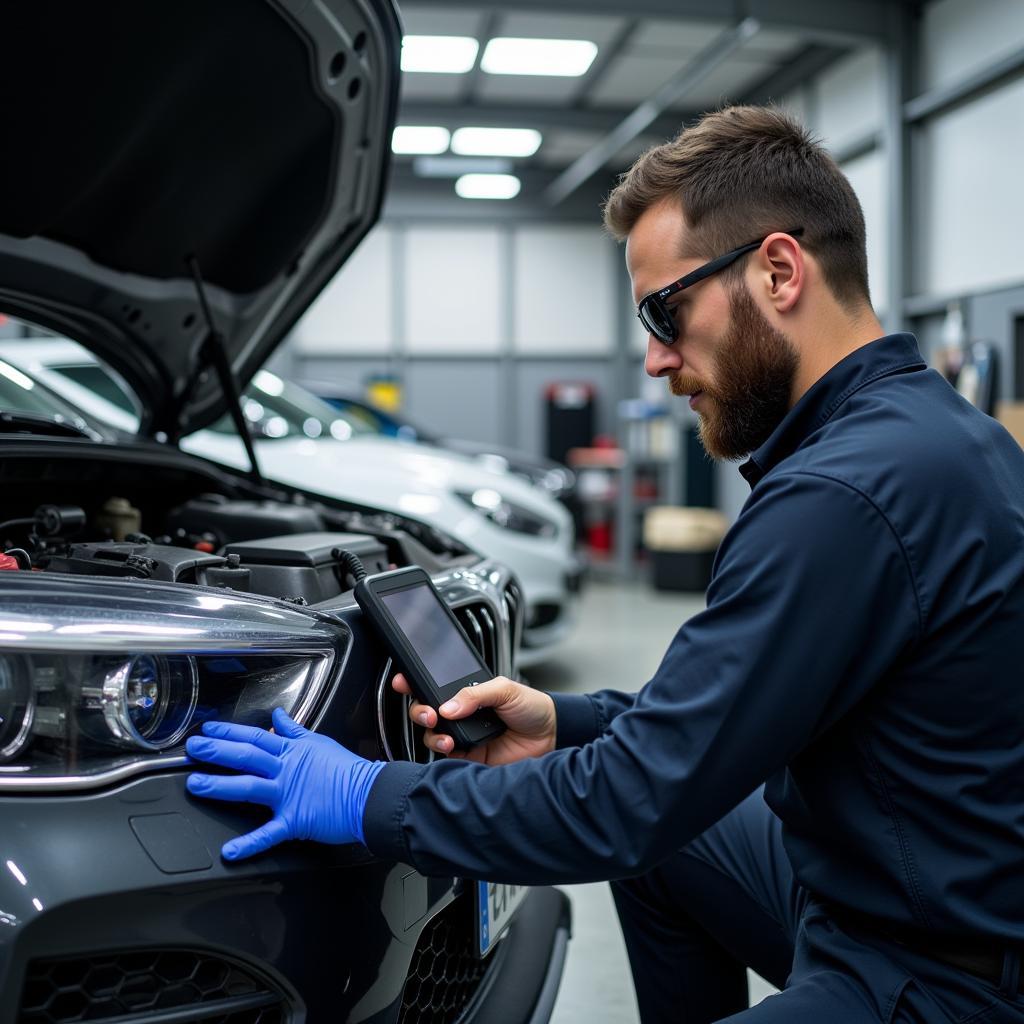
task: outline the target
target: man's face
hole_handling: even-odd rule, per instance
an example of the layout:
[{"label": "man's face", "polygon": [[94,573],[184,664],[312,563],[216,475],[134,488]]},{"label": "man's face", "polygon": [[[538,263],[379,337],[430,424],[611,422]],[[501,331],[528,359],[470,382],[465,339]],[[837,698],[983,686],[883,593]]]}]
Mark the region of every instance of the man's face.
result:
[{"label": "man's face", "polygon": [[[690,397],[690,405],[700,416],[700,436],[706,450],[715,459],[737,459],[760,447],[785,416],[789,408],[799,359],[793,344],[764,317],[743,281],[727,282],[720,277],[711,277],[669,298],[669,305],[676,318],[679,336],[671,347],[649,336],[646,370],[650,376],[667,376],[672,394]],[[633,283],[634,302],[679,278],[705,261],[679,257],[685,221],[677,203],[664,203],[645,211],[629,235],[627,246],[627,263]]]}]

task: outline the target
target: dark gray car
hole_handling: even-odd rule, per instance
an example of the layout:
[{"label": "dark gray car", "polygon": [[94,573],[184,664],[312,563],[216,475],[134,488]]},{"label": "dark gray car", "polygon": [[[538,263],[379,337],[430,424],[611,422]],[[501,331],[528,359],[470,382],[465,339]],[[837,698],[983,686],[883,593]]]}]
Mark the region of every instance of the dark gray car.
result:
[{"label": "dark gray car", "polygon": [[274,705],[368,757],[417,758],[426,754],[388,682],[391,662],[361,621],[341,553],[354,553],[370,571],[413,564],[426,568],[495,673],[511,673],[521,625],[522,597],[511,574],[429,526],[364,505],[329,502],[282,488],[181,453],[175,441],[227,413],[242,427],[238,393],[373,224],[379,212],[397,94],[400,29],[393,6],[381,0],[8,5],[1,16],[5,159],[0,186],[0,312],[81,341],[122,374],[145,404],[141,437],[129,439],[86,425],[54,395],[0,366],[0,1024],[59,1024],[76,1021],[248,1024],[362,1022],[546,1021],[551,1011],[568,937],[568,909],[561,893],[421,876],[407,866],[372,860],[363,848],[292,844],[231,866],[217,856],[222,841],[262,820],[262,810],[195,803],[185,792],[184,740],[209,717],[267,725]]}]

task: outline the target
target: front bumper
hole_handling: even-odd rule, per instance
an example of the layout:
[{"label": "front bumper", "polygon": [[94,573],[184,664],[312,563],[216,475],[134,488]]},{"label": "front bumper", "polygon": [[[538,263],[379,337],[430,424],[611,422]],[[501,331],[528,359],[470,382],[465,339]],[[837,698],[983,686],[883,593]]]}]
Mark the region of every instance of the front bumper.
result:
[{"label": "front bumper", "polygon": [[[405,865],[373,862],[362,848],[290,843],[251,861],[227,865],[216,855],[222,842],[263,818],[260,809],[200,805],[184,791],[184,771],[145,778],[90,796],[23,796],[0,799],[0,1024],[62,1024],[81,1019],[172,1024],[290,1024],[344,1021],[362,1024],[452,1023],[471,1006],[476,1021],[491,1020],[496,998],[508,1002],[503,979],[509,969],[520,973],[514,1000],[526,1008],[502,1020],[539,1022],[547,1017],[530,1017],[550,983],[545,974],[523,974],[521,948],[546,962],[558,962],[566,924],[542,909],[553,899],[545,890],[533,891],[489,961],[472,962],[472,909],[457,879],[426,879]],[[424,946],[438,955],[424,959]]]}]

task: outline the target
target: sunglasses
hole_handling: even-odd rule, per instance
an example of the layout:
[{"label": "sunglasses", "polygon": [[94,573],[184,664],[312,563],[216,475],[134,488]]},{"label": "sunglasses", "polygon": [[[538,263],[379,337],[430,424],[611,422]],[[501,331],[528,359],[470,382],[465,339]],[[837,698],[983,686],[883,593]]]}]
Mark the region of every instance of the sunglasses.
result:
[{"label": "sunglasses", "polygon": [[[707,278],[729,266],[744,255],[760,247],[768,236],[732,250],[712,260],[665,287],[644,297],[637,306],[637,314],[647,332],[666,345],[672,345],[678,338],[678,329],[674,314],[665,301],[669,297]],[[784,232],[794,237],[800,237],[804,231],[802,227]]]}]

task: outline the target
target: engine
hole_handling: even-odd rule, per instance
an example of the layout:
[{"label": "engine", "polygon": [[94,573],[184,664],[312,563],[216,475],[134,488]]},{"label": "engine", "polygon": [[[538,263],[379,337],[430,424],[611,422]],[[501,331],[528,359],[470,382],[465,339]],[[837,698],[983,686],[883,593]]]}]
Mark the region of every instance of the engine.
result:
[{"label": "engine", "polygon": [[[41,505],[30,515],[0,524],[7,552],[0,556],[0,569],[40,571],[148,580],[223,588],[278,598],[303,605],[317,605],[336,598],[354,585],[345,562],[354,554],[371,574],[406,562],[408,553],[399,551],[411,542],[383,524],[373,523],[373,533],[329,529],[322,512],[312,507],[272,501],[226,499],[217,495],[202,495],[170,510],[163,521],[164,532],[151,536],[141,532],[141,516],[125,499],[112,499],[90,521],[84,509],[74,506]],[[7,537],[24,537],[22,548],[7,547]]]}]

